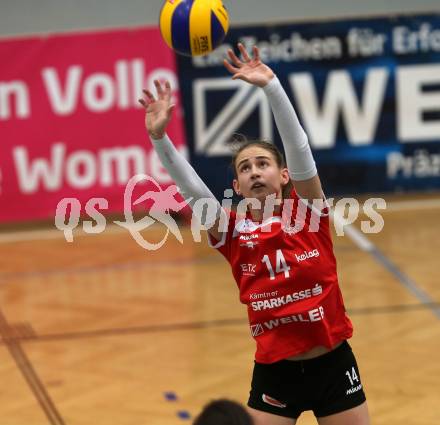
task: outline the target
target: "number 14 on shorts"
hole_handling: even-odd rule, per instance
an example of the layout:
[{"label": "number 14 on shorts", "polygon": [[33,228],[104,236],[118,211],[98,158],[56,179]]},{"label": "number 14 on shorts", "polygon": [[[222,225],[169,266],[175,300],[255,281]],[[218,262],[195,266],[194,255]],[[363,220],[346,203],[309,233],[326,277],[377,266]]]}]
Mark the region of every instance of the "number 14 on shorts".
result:
[{"label": "number 14 on shorts", "polygon": [[352,367],[351,373],[348,369],[345,373],[347,376],[350,382],[351,386],[353,386],[355,385],[354,382],[360,383],[359,378],[354,367]]}]

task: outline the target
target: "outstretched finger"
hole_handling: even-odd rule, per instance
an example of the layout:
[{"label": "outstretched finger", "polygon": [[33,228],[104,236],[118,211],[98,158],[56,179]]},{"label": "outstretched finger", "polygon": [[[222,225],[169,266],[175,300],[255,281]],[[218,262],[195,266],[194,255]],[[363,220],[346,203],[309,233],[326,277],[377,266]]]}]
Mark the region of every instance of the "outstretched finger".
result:
[{"label": "outstretched finger", "polygon": [[254,60],[259,61],[260,61],[260,53],[258,48],[255,44],[252,49],[253,50],[253,54]]},{"label": "outstretched finger", "polygon": [[235,66],[239,68],[240,67],[243,65],[242,61],[237,57],[232,49],[228,49],[228,52],[227,52],[230,59]]},{"label": "outstretched finger", "polygon": [[234,80],[239,79],[244,81],[249,82],[248,78],[243,74],[241,73],[237,73],[232,76],[233,81]]},{"label": "outstretched finger", "polygon": [[145,108],[149,107],[148,106],[144,99],[138,99],[138,102]]},{"label": "outstretched finger", "polygon": [[158,99],[162,99],[164,95],[164,92],[160,82],[158,81],[160,80],[154,80],[154,83],[157,91],[158,97]]},{"label": "outstretched finger", "polygon": [[170,100],[171,96],[171,86],[169,81],[167,79],[165,82],[165,96],[166,100]]},{"label": "outstretched finger", "polygon": [[243,44],[242,43],[238,43],[238,47],[241,53],[243,58],[245,62],[251,61],[251,59],[246,50]]},{"label": "outstretched finger", "polygon": [[235,67],[229,63],[225,58],[223,62],[223,63],[226,68],[230,73],[235,74],[240,71],[240,69],[236,67]]},{"label": "outstretched finger", "polygon": [[145,94],[148,99],[149,102],[154,102],[155,100],[155,99],[153,95],[149,90],[143,89],[143,93]]}]

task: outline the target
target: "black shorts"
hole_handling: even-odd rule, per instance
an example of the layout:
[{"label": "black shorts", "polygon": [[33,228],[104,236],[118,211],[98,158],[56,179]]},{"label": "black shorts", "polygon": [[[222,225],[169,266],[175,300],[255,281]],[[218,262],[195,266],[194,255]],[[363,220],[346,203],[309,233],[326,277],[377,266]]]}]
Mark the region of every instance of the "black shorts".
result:
[{"label": "black shorts", "polygon": [[341,412],[360,405],[366,400],[356,360],[348,342],[344,341],[341,345],[332,351],[313,359],[299,361],[283,360],[270,364],[255,363],[248,406],[258,410],[282,416],[297,419],[303,411],[312,410],[317,418]]}]

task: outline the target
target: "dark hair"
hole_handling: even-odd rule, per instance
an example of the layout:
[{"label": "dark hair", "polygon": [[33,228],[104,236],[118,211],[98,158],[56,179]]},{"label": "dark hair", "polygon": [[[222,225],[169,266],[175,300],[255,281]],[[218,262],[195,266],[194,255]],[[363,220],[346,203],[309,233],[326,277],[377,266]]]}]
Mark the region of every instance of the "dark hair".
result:
[{"label": "dark hair", "polygon": [[[233,170],[234,176],[237,180],[238,176],[236,165],[236,161],[239,154],[244,150],[248,148],[253,146],[260,147],[271,153],[275,160],[279,168],[287,168],[286,162],[284,156],[281,152],[276,145],[266,140],[254,139],[249,139],[245,136],[240,134],[235,134],[231,142],[232,144],[232,149],[233,153],[231,162],[231,166]],[[293,187],[293,183],[290,177],[288,183],[284,186],[282,191],[283,199],[288,198]]]},{"label": "dark hair", "polygon": [[207,404],[196,418],[192,425],[252,425],[253,422],[249,414],[246,410],[244,406],[234,401],[226,399],[218,399]]}]

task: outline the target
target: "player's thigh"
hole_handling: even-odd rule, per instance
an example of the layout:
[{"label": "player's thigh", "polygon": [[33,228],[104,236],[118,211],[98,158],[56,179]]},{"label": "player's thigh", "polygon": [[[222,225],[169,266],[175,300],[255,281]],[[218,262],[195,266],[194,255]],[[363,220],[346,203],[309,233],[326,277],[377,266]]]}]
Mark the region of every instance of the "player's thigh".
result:
[{"label": "player's thigh", "polygon": [[338,413],[323,417],[319,417],[317,418],[319,425],[370,425],[370,421],[368,409],[366,401],[360,405],[355,407]]},{"label": "player's thigh", "polygon": [[251,416],[253,421],[253,425],[296,425],[296,420],[292,418],[285,417],[254,409],[250,407],[246,407]]}]

